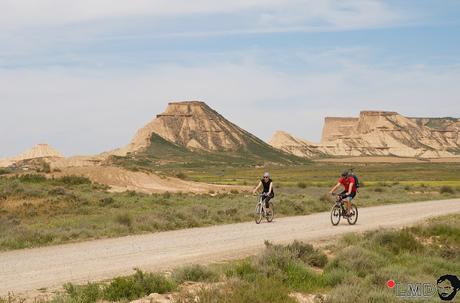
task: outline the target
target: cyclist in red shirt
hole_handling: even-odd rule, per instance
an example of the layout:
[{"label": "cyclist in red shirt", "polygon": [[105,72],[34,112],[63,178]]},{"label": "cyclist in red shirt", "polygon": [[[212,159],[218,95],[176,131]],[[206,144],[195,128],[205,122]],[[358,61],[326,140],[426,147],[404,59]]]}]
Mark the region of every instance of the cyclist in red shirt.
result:
[{"label": "cyclist in red shirt", "polygon": [[344,171],[339,179],[337,184],[330,190],[330,194],[334,194],[332,193],[341,186],[345,187],[344,188],[344,191],[340,194],[345,201],[346,203],[347,209],[347,213],[348,217],[350,215],[351,205],[351,200],[355,197],[357,192],[357,188],[355,183],[355,179],[348,171]]}]

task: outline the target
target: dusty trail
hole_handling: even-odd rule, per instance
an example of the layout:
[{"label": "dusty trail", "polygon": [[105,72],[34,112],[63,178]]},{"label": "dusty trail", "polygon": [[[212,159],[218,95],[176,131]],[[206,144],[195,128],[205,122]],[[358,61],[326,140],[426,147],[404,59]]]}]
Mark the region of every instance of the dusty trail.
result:
[{"label": "dusty trail", "polygon": [[315,241],[326,239],[350,232],[357,232],[384,227],[399,227],[415,223],[426,218],[452,213],[460,212],[460,199],[454,199],[372,207],[360,209],[358,224],[352,227],[343,222],[337,227],[330,226],[329,213],[320,213],[307,216],[291,217],[276,219],[274,223],[257,225],[253,222],[165,232],[145,235],[132,236],[33,249],[20,250],[0,253],[0,296],[6,295],[10,291],[17,293],[29,292],[44,287],[50,288],[59,287],[66,282],[85,282],[89,280],[99,280],[125,274],[131,274],[134,267],[152,271],[165,269],[194,262],[204,263],[240,257],[255,253],[263,247],[264,239],[278,243],[289,242],[294,240]]}]

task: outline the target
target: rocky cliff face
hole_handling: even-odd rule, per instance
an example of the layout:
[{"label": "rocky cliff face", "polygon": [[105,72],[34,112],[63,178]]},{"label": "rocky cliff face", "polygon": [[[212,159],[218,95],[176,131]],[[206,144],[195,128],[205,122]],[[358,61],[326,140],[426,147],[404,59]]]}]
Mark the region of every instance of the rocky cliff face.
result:
[{"label": "rocky cliff face", "polygon": [[277,131],[268,143],[272,146],[285,152],[299,157],[310,158],[321,156],[323,154],[321,150],[319,145],[304,139],[298,138],[291,135],[283,131]]},{"label": "rocky cliff face", "polygon": [[37,159],[51,159],[55,160],[65,158],[62,154],[48,144],[38,144],[26,151],[13,157],[8,158],[4,159],[0,159],[0,167],[4,167],[9,166],[22,161]]},{"label": "rocky cliff face", "polygon": [[227,120],[203,102],[197,101],[185,101],[183,102],[175,102],[169,103],[164,113],[157,115],[156,118],[139,130],[129,145],[125,147],[112,152],[111,154],[123,156],[129,153],[145,150],[151,143],[152,134],[158,135],[164,139],[175,144],[182,146],[192,151],[223,152],[232,152],[244,150],[248,151],[254,148],[260,150],[271,150],[277,152],[271,146]]},{"label": "rocky cliff face", "polygon": [[338,156],[383,156],[390,155],[404,157],[435,158],[460,155],[460,120],[452,118],[410,118],[402,116],[395,112],[379,111],[363,111],[358,118],[344,118],[326,117],[321,143],[317,145],[317,150],[329,155]]}]

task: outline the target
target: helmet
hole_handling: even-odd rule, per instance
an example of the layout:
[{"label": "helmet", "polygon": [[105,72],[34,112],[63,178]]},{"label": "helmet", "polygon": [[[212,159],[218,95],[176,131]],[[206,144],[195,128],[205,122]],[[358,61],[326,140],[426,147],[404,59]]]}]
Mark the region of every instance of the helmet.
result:
[{"label": "helmet", "polygon": [[340,175],[343,177],[348,177],[349,175],[349,171],[345,171]]},{"label": "helmet", "polygon": [[265,172],[263,176],[263,177],[267,177],[270,178],[270,174],[267,172]]}]

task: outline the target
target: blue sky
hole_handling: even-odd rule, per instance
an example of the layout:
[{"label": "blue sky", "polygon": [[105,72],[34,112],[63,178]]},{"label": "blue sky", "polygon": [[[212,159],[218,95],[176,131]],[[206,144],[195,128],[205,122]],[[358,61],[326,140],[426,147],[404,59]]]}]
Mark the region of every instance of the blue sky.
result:
[{"label": "blue sky", "polygon": [[230,120],[264,139],[268,139],[275,130],[284,130],[313,141],[319,141],[324,116],[357,116],[360,110],[393,110],[409,116],[460,116],[460,1],[296,0],[256,0],[236,1],[188,0],[75,1],[61,0],[0,0],[0,103],[4,112],[0,121],[1,157],[13,155],[37,143],[48,142],[67,155],[97,153],[127,144],[137,130],[165,108],[168,100],[203,100]]}]

